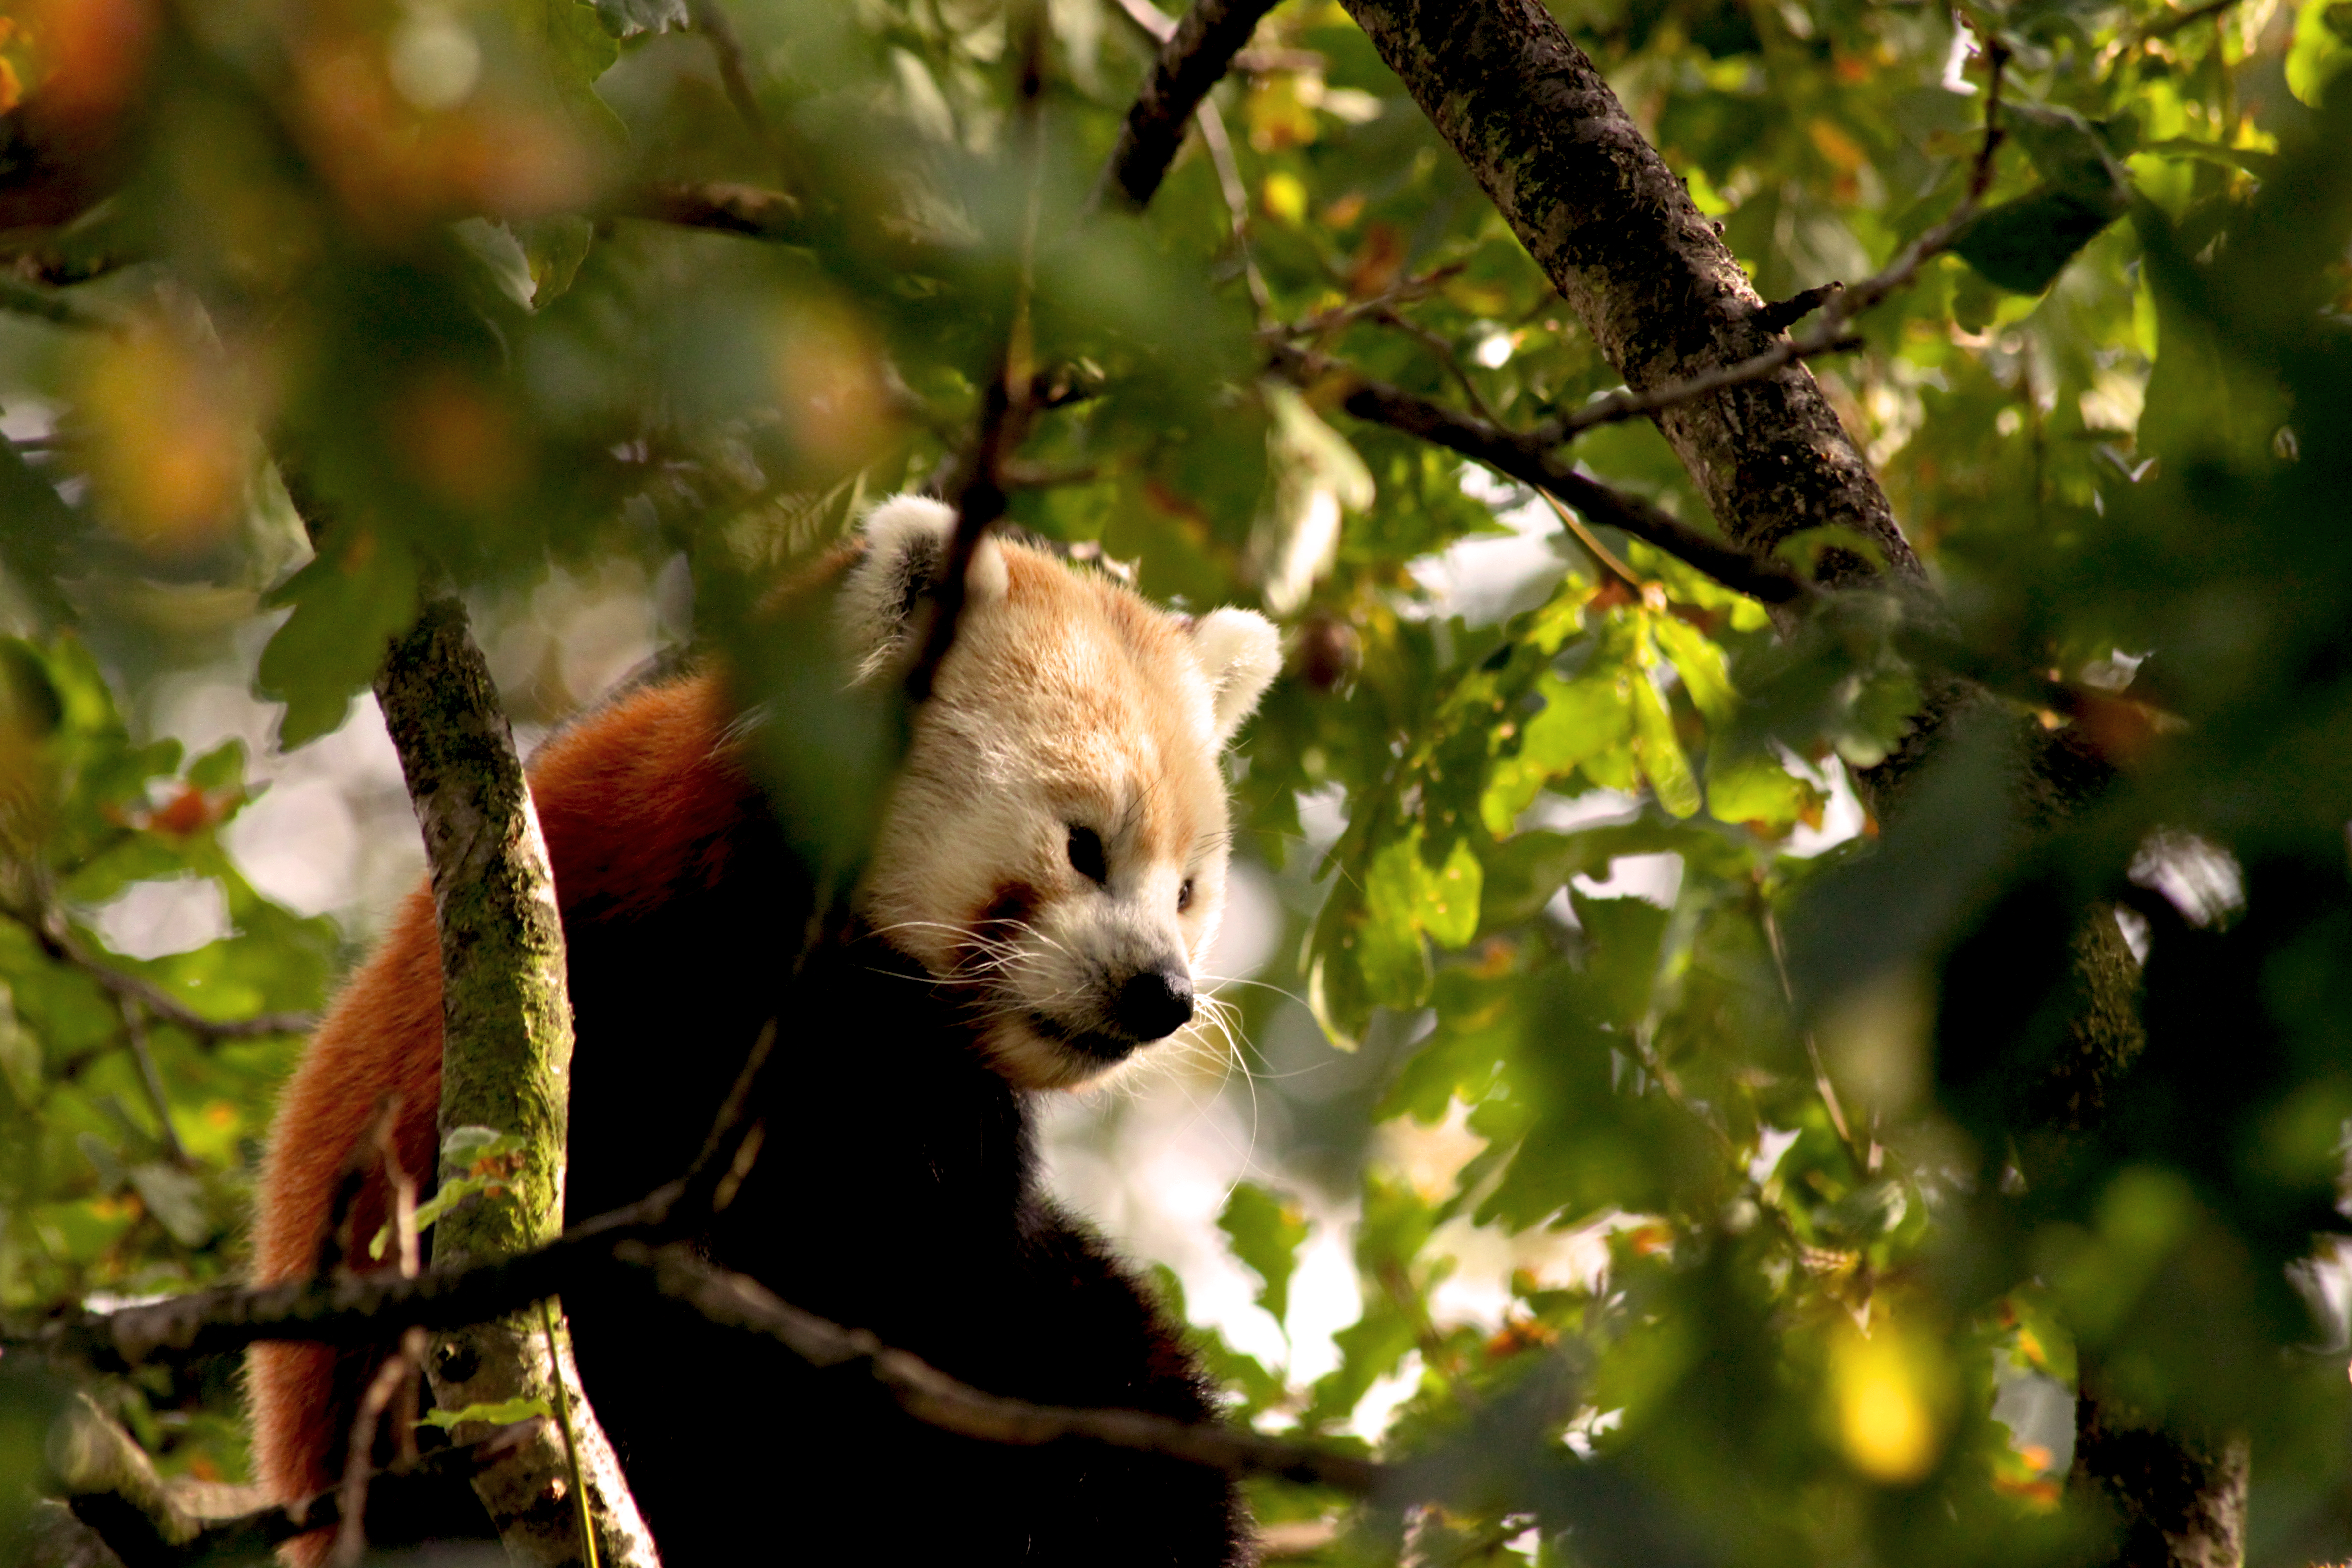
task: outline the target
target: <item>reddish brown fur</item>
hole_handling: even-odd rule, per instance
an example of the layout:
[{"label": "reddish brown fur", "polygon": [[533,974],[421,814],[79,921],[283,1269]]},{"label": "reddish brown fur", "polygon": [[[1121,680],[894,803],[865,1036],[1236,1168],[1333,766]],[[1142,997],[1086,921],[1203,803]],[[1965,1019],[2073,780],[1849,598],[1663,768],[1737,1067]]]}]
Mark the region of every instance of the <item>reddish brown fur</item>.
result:
[{"label": "reddish brown fur", "polygon": [[[310,1276],[318,1258],[336,1182],[386,1095],[398,1098],[394,1146],[406,1171],[422,1177],[435,1166],[442,1030],[439,956],[431,900],[423,890],[409,897],[378,951],[342,993],[284,1091],[262,1169],[255,1245],[257,1280],[269,1284]],[[530,767],[531,787],[566,912],[582,905],[623,908],[656,898],[688,875],[712,881],[721,874],[723,849],[726,826],[741,813],[747,787],[724,737],[727,706],[716,679],[705,677],[635,694],[549,743]],[[373,1352],[337,1352],[314,1345],[279,1343],[257,1346],[249,1369],[257,1476],[276,1500],[302,1498],[331,1487],[346,1436],[336,1419],[352,1407]],[[364,1244],[386,1220],[386,1185],[379,1173],[368,1181],[356,1204],[352,1234]],[[324,1534],[306,1539],[297,1561],[311,1560],[329,1543]]]}]

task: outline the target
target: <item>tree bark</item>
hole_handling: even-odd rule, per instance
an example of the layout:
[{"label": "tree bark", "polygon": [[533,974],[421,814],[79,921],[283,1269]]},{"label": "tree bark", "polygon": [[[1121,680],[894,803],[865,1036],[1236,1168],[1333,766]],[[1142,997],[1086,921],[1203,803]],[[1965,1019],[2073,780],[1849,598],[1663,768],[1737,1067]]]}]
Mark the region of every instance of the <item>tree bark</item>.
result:
[{"label": "tree bark", "polygon": [[2076,1449],[2067,1485],[2071,1494],[2112,1514],[2118,1533],[2110,1561],[2120,1568],[2238,1568],[2244,1561],[2249,1448],[2242,1436],[2208,1441],[2161,1427],[2133,1410],[2126,1402],[2098,1393],[2096,1368],[2085,1364],[2078,1399]]},{"label": "tree bark", "polygon": [[[1764,303],[1741,267],[1586,56],[1537,0],[1346,0],[1349,12],[1478,181],[1612,364],[1638,393],[1751,357],[1780,335],[1756,319]],[[1730,540],[1761,556],[1799,531],[1834,523],[1855,529],[1882,552],[1899,583],[1925,586],[1925,571],[1898,528],[1884,492],[1808,370],[1795,363],[1767,378],[1710,394],[1661,412],[1655,418]],[[1875,568],[1858,552],[1829,552],[1822,563],[1825,586],[1853,585],[1873,577]]]},{"label": "tree bark", "polygon": [[[375,687],[426,843],[443,963],[444,1053],[439,1128],[444,1142],[457,1127],[482,1126],[520,1137],[525,1147],[498,1194],[482,1194],[446,1214],[433,1235],[436,1263],[512,1254],[546,1245],[561,1235],[572,1032],[562,933],[545,845],[505,716],[459,600],[429,600],[414,628],[394,641]],[[579,1475],[603,1564],[656,1566],[659,1559],[560,1337],[556,1354],[529,1313],[445,1333],[426,1356],[427,1379],[444,1409],[536,1398],[559,1410],[558,1374],[567,1394]],[[475,1485],[515,1563],[556,1565],[587,1562],[565,1438],[552,1425],[476,1477]],[[470,1173],[445,1153],[439,1179],[447,1184]],[[478,1421],[457,1428],[460,1442],[486,1436],[491,1424]]]},{"label": "tree bark", "polygon": [[[1779,336],[1745,271],[1591,63],[1538,0],[1342,0],[1347,9],[1481,185],[1612,364],[1637,394],[1754,356]],[[1891,586],[1913,616],[1939,625],[1946,615],[1873,472],[1803,364],[1794,362],[1767,378],[1704,395],[1653,416],[1729,540],[1761,556],[1804,530],[1832,524],[1856,531],[1885,558],[1885,573],[1857,551],[1823,551],[1818,574],[1825,587]],[[2118,1562],[2137,1568],[2224,1568],[2242,1560],[2246,1465],[2218,1462],[2201,1441],[2104,1415],[2094,1389],[2077,1417],[2092,1457],[2111,1431],[2132,1431],[2137,1469],[2077,1470],[2116,1505],[2129,1527]],[[2137,1051],[2138,1034],[2120,937],[2103,914],[2077,942],[2074,973],[2086,1001],[2073,1032],[2078,1049],[2048,1089],[2053,1100],[2089,1110]],[[2104,787],[2108,773],[2067,732],[2021,726],[2012,806],[2028,824],[2047,825]],[[1991,701],[1975,682],[1922,670],[1923,702],[1909,731],[1884,762],[1857,779],[1883,819],[1899,815],[1910,782],[1954,721]],[[2157,1557],[2134,1521],[2146,1515],[2180,1521]],[[2161,1471],[2171,1492],[2140,1500],[2135,1489]],[[1800,609],[1779,611],[1784,628]]]}]

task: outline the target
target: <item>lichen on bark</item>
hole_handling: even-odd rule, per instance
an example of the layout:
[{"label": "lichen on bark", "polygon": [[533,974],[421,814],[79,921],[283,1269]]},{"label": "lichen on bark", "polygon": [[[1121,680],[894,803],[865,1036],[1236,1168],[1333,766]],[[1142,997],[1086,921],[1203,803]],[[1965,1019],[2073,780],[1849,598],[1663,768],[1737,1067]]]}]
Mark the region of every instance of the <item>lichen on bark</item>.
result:
[{"label": "lichen on bark", "polygon": [[[546,850],[506,720],[458,600],[429,601],[413,629],[394,642],[375,688],[425,840],[443,963],[444,1048],[439,1126],[443,1140],[460,1126],[484,1126],[520,1138],[526,1150],[495,1199],[463,1204],[442,1218],[433,1237],[436,1258],[501,1254],[545,1244],[561,1232],[572,1035],[562,934]],[[467,1169],[444,1163],[443,1182],[467,1175]]]},{"label": "lichen on bark", "polygon": [[[429,599],[412,629],[394,640],[374,687],[425,837],[441,948],[444,1026],[440,1136],[474,1125],[516,1136],[523,1144],[496,1189],[463,1202],[440,1218],[433,1237],[436,1264],[514,1253],[552,1242],[562,1230],[572,1031],[563,939],[550,862],[510,731],[459,600]],[[444,1409],[535,1398],[556,1409],[555,1376],[563,1377],[601,1564],[651,1568],[659,1559],[572,1364],[567,1343],[553,1353],[528,1313],[445,1333],[426,1357],[427,1379]],[[515,1563],[552,1565],[586,1562],[563,1437],[550,1426],[477,1476],[475,1485]],[[439,1177],[445,1184],[471,1173],[464,1163],[445,1153]],[[486,1435],[488,1424],[457,1428],[460,1442]]]}]

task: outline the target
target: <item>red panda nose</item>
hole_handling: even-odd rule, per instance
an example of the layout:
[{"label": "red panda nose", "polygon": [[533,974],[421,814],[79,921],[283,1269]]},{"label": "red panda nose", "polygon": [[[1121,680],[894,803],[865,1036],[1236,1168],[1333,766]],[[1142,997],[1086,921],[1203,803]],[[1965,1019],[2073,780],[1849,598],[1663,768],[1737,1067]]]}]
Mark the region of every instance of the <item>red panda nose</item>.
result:
[{"label": "red panda nose", "polygon": [[1160,1040],[1191,1020],[1194,1008],[1193,988],[1190,976],[1184,971],[1171,966],[1137,973],[1120,986],[1113,1011],[1119,1029],[1138,1041]]}]

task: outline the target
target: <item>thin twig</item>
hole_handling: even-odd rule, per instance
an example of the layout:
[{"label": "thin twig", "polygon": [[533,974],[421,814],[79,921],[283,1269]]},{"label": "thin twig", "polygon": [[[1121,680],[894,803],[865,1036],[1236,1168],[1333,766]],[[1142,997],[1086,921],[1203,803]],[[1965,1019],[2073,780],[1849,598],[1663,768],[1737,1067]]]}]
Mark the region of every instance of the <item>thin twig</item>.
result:
[{"label": "thin twig", "polygon": [[[1384,306],[1371,312],[1371,318],[1416,337],[1435,353],[1480,417],[1500,428],[1500,424],[1444,336]],[[1643,579],[1600,541],[1588,526],[1549,489],[1538,486],[1534,489],[1567,529],[1599,563],[1613,574],[1646,600],[1654,595],[1657,586]]]},{"label": "thin twig", "polygon": [[0,310],[40,319],[60,326],[121,336],[129,330],[125,323],[112,315],[100,312],[48,289],[0,273]]},{"label": "thin twig", "polygon": [[798,172],[782,140],[777,136],[758,102],[747,50],[719,0],[687,0],[689,24],[709,40],[725,95],[773,166],[790,184],[799,185]]},{"label": "thin twig", "polygon": [[1643,393],[1621,389],[1583,405],[1571,414],[1548,419],[1532,427],[1529,436],[1546,445],[1559,445],[1597,426],[1626,421],[1700,398],[1717,391],[1764,378],[1794,361],[1859,351],[1864,344],[1861,338],[1841,333],[1824,341],[1814,341],[1821,334],[1810,331],[1804,340],[1787,339],[1755,356]]},{"label": "thin twig", "polygon": [[[1866,1174],[1877,1166],[1877,1151],[1874,1141],[1867,1159],[1855,1140],[1837,1090],[1826,1068],[1814,1032],[1801,1026],[1800,1031],[1814,1077],[1817,1091],[1838,1137],[1858,1173]],[[1795,998],[1777,918],[1768,902],[1762,909],[1761,920],[1785,1001],[1794,1012]]]},{"label": "thin twig", "polygon": [[1377,296],[1335,307],[1294,323],[1279,323],[1260,329],[1259,339],[1270,345],[1324,340],[1360,319],[1378,315],[1434,293],[1447,280],[1465,269],[1466,263],[1455,262],[1440,266],[1424,274],[1404,279]]},{"label": "thin twig", "polygon": [[2137,31],[2132,40],[2133,47],[2166,37],[2199,22],[2217,16],[2236,7],[2242,0],[2210,0],[2206,4],[2152,20]]},{"label": "thin twig", "polygon": [[1406,333],[1430,348],[1461,389],[1474,410],[1482,419],[1499,426],[1499,421],[1462,363],[1452,344],[1442,333],[1405,317],[1394,310],[1385,306],[1370,313],[1371,319]]},{"label": "thin twig", "polygon": [[1263,329],[1271,312],[1271,295],[1256,263],[1249,237],[1249,199],[1223,118],[1214,102],[1204,97],[1195,112],[1195,120],[1227,206],[1234,244],[1243,264],[1244,277],[1257,321]]},{"label": "thin twig", "polygon": [[424,1331],[413,1328],[403,1333],[398,1347],[373,1373],[363,1394],[350,1433],[343,1476],[338,1490],[340,1518],[331,1561],[338,1568],[355,1568],[367,1548],[364,1521],[367,1496],[373,1473],[373,1455],[385,1412],[402,1388],[417,1374],[426,1347]]},{"label": "thin twig", "polygon": [[735,182],[656,182],[634,188],[609,210],[614,215],[772,240],[789,240],[801,237],[804,212],[800,200],[784,192]]},{"label": "thin twig", "polygon": [[1596,561],[1640,595],[1645,596],[1652,584],[1633,572],[1632,568],[1606,547],[1580,518],[1548,489],[1537,486],[1536,491],[1548,504],[1561,522]]},{"label": "thin twig", "polygon": [[159,1126],[161,1142],[171,1163],[183,1168],[192,1168],[194,1163],[179,1136],[172,1116],[170,1101],[152,1050],[142,1003],[131,996],[117,996],[125,1037]]},{"label": "thin twig", "polygon": [[370,1138],[389,1191],[388,1222],[393,1246],[394,1264],[404,1278],[415,1278],[421,1267],[421,1251],[416,1217],[416,1184],[398,1159],[394,1132],[397,1119],[397,1096],[388,1096],[386,1107],[373,1127]]},{"label": "thin twig", "polygon": [[[1263,48],[1252,47],[1241,49],[1233,57],[1232,69],[1249,76],[1279,73],[1320,73],[1328,64],[1324,57],[1313,51],[1274,47]],[[1178,22],[1147,0],[1116,0],[1123,15],[1157,44],[1165,44],[1177,29]]]},{"label": "thin twig", "polygon": [[287,1012],[255,1015],[240,1019],[215,1020],[205,1017],[158,986],[114,968],[89,953],[69,934],[61,920],[47,920],[15,907],[0,906],[0,912],[30,932],[47,956],[86,973],[114,995],[135,1002],[157,1020],[212,1041],[307,1034],[317,1026],[318,1016],[309,1013]]},{"label": "thin twig", "polygon": [[[1846,330],[1853,320],[1912,282],[1925,263],[1948,247],[1977,216],[1992,179],[1995,155],[2005,136],[1998,119],[2009,50],[1990,33],[1983,39],[1990,70],[1983,137],[1964,199],[1948,216],[1917,237],[1878,274],[1818,299],[1811,289],[1797,301],[1819,303],[1820,314],[1805,331],[1787,336],[1751,358],[1642,392],[1623,390],[1597,400],[1570,414],[1543,421],[1528,432],[1528,438],[1546,446],[1556,446],[1586,429],[1654,413],[1730,387],[1766,378],[1795,361],[1858,349],[1863,343]],[[1791,302],[1759,307],[1760,324],[1778,327],[1775,316]]]},{"label": "thin twig", "polygon": [[1006,341],[986,385],[970,450],[947,489],[958,521],[931,587],[930,615],[920,654],[906,678],[904,689],[909,704],[918,706],[931,695],[939,670],[953,645],[967,600],[970,570],[988,531],[1008,509],[1003,466],[1024,435],[1039,376],[1033,363],[1029,314],[1043,184],[1043,28],[1033,6],[1023,43],[1018,93],[1021,124],[1033,158],[1032,181],[1016,292]]},{"label": "thin twig", "polygon": [[1462,454],[1513,479],[1551,493],[1595,523],[1618,529],[1671,553],[1729,588],[1769,604],[1792,604],[1821,593],[1814,584],[1780,566],[1692,529],[1653,505],[1600,484],[1564,464],[1542,443],[1362,376],[1348,366],[1290,348],[1278,346],[1272,355],[1272,368],[1305,387],[1340,384],[1340,405],[1356,417],[1397,428]]},{"label": "thin twig", "polygon": [[1090,203],[1098,208],[1112,199],[1112,192],[1131,210],[1139,211],[1149,205],[1181,145],[1184,127],[1214,83],[1223,76],[1276,0],[1196,0],[1163,44],[1125,121]]},{"label": "thin twig", "polygon": [[563,1372],[551,1301],[543,1298],[538,1304],[540,1319],[549,1357],[551,1380],[556,1395],[556,1415],[564,1444],[570,1482],[586,1568],[599,1568],[597,1540],[589,1505],[588,1494],[583,1479],[569,1392]]}]

